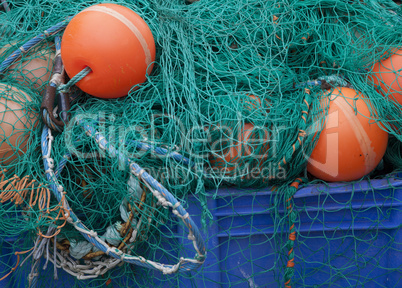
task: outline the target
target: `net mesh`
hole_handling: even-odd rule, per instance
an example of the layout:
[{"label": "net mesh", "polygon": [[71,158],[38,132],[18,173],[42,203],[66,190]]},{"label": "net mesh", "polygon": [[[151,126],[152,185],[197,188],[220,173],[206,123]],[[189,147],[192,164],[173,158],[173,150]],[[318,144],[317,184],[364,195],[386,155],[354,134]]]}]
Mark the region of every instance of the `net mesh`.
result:
[{"label": "net mesh", "polygon": [[[62,36],[62,31],[53,34],[28,51],[20,47],[29,40],[85,8],[102,1],[29,1],[9,0],[0,11],[0,64],[20,49],[22,55],[9,65],[0,66],[1,147],[0,262],[0,286],[9,287],[105,287],[311,287],[400,287],[402,233],[400,229],[402,169],[401,146],[401,107],[397,92],[381,89],[386,74],[400,73],[397,62],[402,42],[402,13],[399,4],[392,1],[349,1],[331,0],[309,1],[217,1],[207,0],[109,1],[130,8],[142,17],[151,29],[156,45],[156,58],[151,75],[125,98],[103,100],[81,93],[71,103],[71,120],[61,133],[46,134],[41,117],[41,102],[50,78],[57,48],[55,36]],[[307,161],[324,126],[329,107],[326,94],[337,86],[352,87],[363,94],[370,111],[369,120],[377,123],[390,135],[385,157],[375,170],[365,178],[348,183],[328,184],[306,173]],[[206,247],[207,257],[204,264],[197,269],[165,275],[162,265],[150,267],[114,261],[67,220],[66,202],[87,231],[95,231],[99,239],[131,256],[166,264],[177,264],[181,258],[200,261],[199,244],[189,239],[189,225],[179,212],[179,217],[173,216],[172,207],[157,196],[157,191],[135,173],[120,155],[125,155],[166,188],[194,220]],[[395,62],[383,76],[374,73],[373,64],[391,57]],[[297,192],[296,185],[290,186],[299,176],[304,176],[301,190]],[[100,144],[95,135],[102,135],[108,144]],[[64,194],[57,198],[58,185],[62,185]],[[55,178],[48,178],[49,168],[54,171]],[[90,279],[80,279],[86,275],[96,276]],[[57,263],[57,272],[53,268],[53,261]]]}]

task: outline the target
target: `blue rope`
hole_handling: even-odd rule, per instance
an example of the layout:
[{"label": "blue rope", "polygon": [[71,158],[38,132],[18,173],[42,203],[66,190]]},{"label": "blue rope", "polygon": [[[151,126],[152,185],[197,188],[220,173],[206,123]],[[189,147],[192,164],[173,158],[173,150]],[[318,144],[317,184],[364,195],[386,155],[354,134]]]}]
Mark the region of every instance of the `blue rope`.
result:
[{"label": "blue rope", "polygon": [[[125,145],[131,145],[136,149],[138,149],[143,151],[147,151],[156,152],[154,153],[161,156],[165,156],[173,159],[179,163],[179,164],[183,164],[188,166],[193,169],[196,165],[196,163],[192,161],[188,158],[181,154],[177,152],[169,152],[169,150],[165,148],[159,146],[155,146],[148,143],[142,142],[135,140],[127,140]],[[204,170],[204,175],[208,176],[206,172]],[[70,156],[71,158],[71,154],[68,153]]]},{"label": "blue rope", "polygon": [[61,132],[63,131],[62,127],[53,122],[49,115],[49,111],[48,113],[47,109],[44,109],[42,113],[43,113],[43,117],[45,124],[52,128],[52,129],[56,131]]},{"label": "blue rope", "polygon": [[66,153],[62,158],[59,163],[57,168],[55,172],[56,177],[58,178],[58,177],[64,168],[68,161],[71,157],[71,154],[70,153]]},{"label": "blue rope", "polygon": [[22,54],[27,52],[38,44],[42,41],[48,37],[53,35],[64,29],[67,25],[70,20],[71,20],[72,16],[66,18],[66,20],[60,22],[50,28],[37,36],[36,36],[28,41],[18,49],[16,50],[0,64],[0,73],[2,73],[20,57],[22,56]]},{"label": "blue rope", "polygon": [[[96,139],[101,147],[108,147],[108,151],[113,155],[117,155],[124,163],[128,164],[131,170],[135,175],[139,175],[145,181],[154,189],[160,192],[163,197],[171,203],[181,217],[184,223],[191,232],[195,240],[197,249],[201,253],[195,256],[194,262],[183,259],[179,264],[178,271],[187,271],[199,268],[205,260],[205,245],[198,228],[192,220],[184,208],[178,202],[171,193],[138,165],[117,152],[117,151],[112,145],[108,145],[103,136],[98,133],[95,134],[95,130],[91,127],[87,125],[82,126],[88,134]],[[100,250],[117,259],[122,259],[126,262],[147,268],[158,270],[155,264],[162,269],[176,269],[175,265],[155,263],[153,265],[145,259],[141,257],[137,257],[127,254],[116,248],[110,250],[101,243],[94,237],[82,231],[80,231],[84,238],[95,246]],[[49,166],[46,158],[48,154],[48,144],[49,128],[44,126],[41,139],[42,152],[45,171],[49,171]],[[57,180],[52,177],[51,173],[46,172],[46,176],[49,182],[49,187],[59,202],[63,195],[58,189],[59,184]],[[69,206],[68,202],[65,201],[66,208],[70,213],[71,222],[75,224],[80,229],[87,231],[91,234],[92,231],[85,227]]]},{"label": "blue rope", "polygon": [[[193,169],[197,168],[197,164],[178,152],[169,152],[169,150],[165,148],[159,146],[151,145],[151,144],[135,140],[128,140],[124,143],[129,146],[132,146],[137,149],[144,151],[149,151],[153,152],[157,155],[164,156],[171,158],[178,162],[179,164],[183,164],[188,166]],[[203,170],[202,173],[205,178],[209,179],[213,179],[213,175],[212,177],[206,170]]]},{"label": "blue rope", "polygon": [[61,51],[61,37],[59,36],[55,36],[55,40],[54,43],[55,41],[56,54],[60,53]]},{"label": "blue rope", "polygon": [[35,288],[37,287],[38,279],[38,267],[40,262],[40,258],[37,263],[36,260],[33,267],[33,271],[31,271],[31,273],[34,272],[32,279],[29,279],[29,288]]},{"label": "blue rope", "polygon": [[317,86],[322,84],[322,81],[318,80],[312,80],[314,81],[309,81],[301,83],[297,85],[295,85],[295,88],[302,88],[310,86]]},{"label": "blue rope", "polygon": [[[118,152],[118,150],[107,142],[105,137],[98,132],[92,127],[90,125],[81,123],[84,129],[87,133],[89,135],[97,141],[100,146],[108,150],[108,151],[112,157],[118,157],[120,161],[124,163],[129,165],[130,169],[134,175],[138,175],[154,189],[161,193],[174,207],[178,202],[170,192],[136,163],[131,160],[124,155]],[[188,229],[196,236],[197,246],[201,248],[201,250],[205,251],[205,249],[203,241],[197,227],[190,217],[183,219]],[[181,216],[185,216],[187,212],[186,212],[182,206],[178,206],[178,210]]]},{"label": "blue rope", "polygon": [[192,168],[194,168],[196,164],[188,159],[188,158],[176,152],[169,152],[167,149],[149,144],[133,140],[130,140],[126,143],[129,144],[134,145],[136,148],[145,151],[153,151],[157,154],[161,156],[166,156],[170,158],[172,158],[178,162],[186,165]]},{"label": "blue rope", "polygon": [[[301,83],[294,86],[296,88],[301,88],[314,86],[318,86],[322,84],[324,79],[327,83],[331,83],[336,86],[340,86],[344,87],[348,85],[347,81],[345,80],[344,76],[340,75],[331,75],[327,76],[319,77],[318,79]],[[365,70],[363,70],[363,72],[368,72]]]}]

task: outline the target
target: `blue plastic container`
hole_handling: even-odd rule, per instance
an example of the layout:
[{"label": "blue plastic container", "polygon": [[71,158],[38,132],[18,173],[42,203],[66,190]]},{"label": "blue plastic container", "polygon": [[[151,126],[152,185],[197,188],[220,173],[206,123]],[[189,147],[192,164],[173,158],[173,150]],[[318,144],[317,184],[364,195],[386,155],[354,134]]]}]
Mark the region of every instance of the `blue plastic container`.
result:
[{"label": "blue plastic container", "polygon": [[[295,244],[295,274],[292,280],[292,287],[402,287],[402,179],[390,178],[361,182],[354,184],[335,183],[327,185],[311,185],[300,189],[294,196],[295,208],[298,212],[298,219],[296,223],[297,237]],[[253,192],[233,189],[222,189],[216,199],[209,199],[208,205],[213,214],[215,224],[203,235],[207,240],[208,254],[202,273],[182,276],[176,287],[206,287],[210,288],[233,287],[283,287],[283,267],[286,263],[288,250],[284,245],[288,236],[288,227],[286,221],[283,226],[284,233],[276,230],[274,223],[281,218],[273,216],[272,191]],[[191,216],[200,215],[201,209],[190,198],[188,210]],[[190,253],[191,247],[181,233],[177,231],[183,244]],[[200,225],[200,217],[196,217],[196,224]]]},{"label": "blue plastic container", "polygon": [[[295,273],[292,279],[292,287],[402,287],[402,179],[395,177],[360,182],[355,184],[334,183],[327,185],[312,185],[301,188],[294,196],[295,209],[299,212],[296,224],[297,237],[294,248],[295,254]],[[287,257],[288,249],[285,245],[288,235],[288,224],[285,217],[274,214],[272,191],[248,191],[233,189],[221,189],[216,198],[209,197],[208,204],[214,223],[203,233],[208,252],[206,261],[202,269],[191,273],[176,275],[163,275],[159,272],[149,273],[144,281],[150,287],[206,287],[211,288],[234,287],[283,287],[283,275]],[[172,259],[186,256],[194,257],[194,250],[186,237],[187,231],[180,225],[174,225],[169,228],[174,237],[164,240],[163,246],[171,255],[166,258],[162,252],[155,257],[162,262],[173,263]],[[195,197],[190,196],[185,206],[197,225],[201,225],[201,207]],[[60,280],[51,282],[60,287],[74,287],[74,279],[65,273],[60,273]],[[110,287],[136,287],[134,280],[121,278],[112,280]],[[0,282],[0,287],[16,287],[16,282]],[[42,279],[37,287],[45,287],[46,280]],[[140,276],[144,270],[133,267]],[[136,281],[142,283],[141,276]],[[3,263],[11,261],[3,259]],[[81,283],[80,288],[87,284]]]}]

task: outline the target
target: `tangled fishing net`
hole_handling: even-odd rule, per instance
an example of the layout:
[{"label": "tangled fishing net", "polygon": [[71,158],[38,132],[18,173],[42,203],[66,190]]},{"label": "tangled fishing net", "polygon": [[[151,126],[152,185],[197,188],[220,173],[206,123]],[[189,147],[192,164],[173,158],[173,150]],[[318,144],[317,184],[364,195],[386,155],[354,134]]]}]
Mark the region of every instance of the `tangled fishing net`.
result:
[{"label": "tangled fishing net", "polygon": [[[402,124],[401,102],[380,89],[383,80],[376,80],[372,65],[397,53],[402,44],[402,10],[394,1],[352,1],[330,0],[308,1],[201,1],[169,0],[109,1],[127,7],[139,14],[149,26],[155,39],[156,55],[153,69],[144,83],[132,88],[127,97],[106,100],[83,93],[76,86],[68,87],[71,104],[69,122],[60,106],[44,115],[40,107],[54,69],[65,24],[80,11],[101,1],[12,1],[4,1],[0,16],[0,106],[3,112],[1,121],[0,244],[0,276],[7,287],[27,286],[96,287],[187,287],[185,283],[215,287],[318,287],[309,280],[321,275],[321,287],[372,287],[396,287],[400,285],[401,261],[387,267],[385,255],[401,255],[400,223],[391,233],[384,229],[394,213],[401,213],[401,158]],[[352,191],[349,198],[327,194],[328,184],[307,173],[307,163],[325,123],[330,104],[322,99],[336,87],[351,87],[363,94],[370,112],[369,119],[389,135],[387,152],[376,169],[360,180],[339,185]],[[297,187],[319,184],[318,203],[297,197]],[[332,234],[323,232],[340,210],[350,223],[364,221],[364,225],[334,226]],[[381,269],[381,277],[398,280],[388,284],[369,274]],[[357,204],[352,193],[360,184],[364,193]],[[39,34],[44,40],[35,45],[25,43]],[[374,180],[382,181],[378,191],[369,185]],[[32,68],[33,61],[41,61],[38,68]],[[208,253],[217,247],[221,254]],[[52,116],[61,115],[57,124]],[[342,244],[335,247],[330,240]]]}]

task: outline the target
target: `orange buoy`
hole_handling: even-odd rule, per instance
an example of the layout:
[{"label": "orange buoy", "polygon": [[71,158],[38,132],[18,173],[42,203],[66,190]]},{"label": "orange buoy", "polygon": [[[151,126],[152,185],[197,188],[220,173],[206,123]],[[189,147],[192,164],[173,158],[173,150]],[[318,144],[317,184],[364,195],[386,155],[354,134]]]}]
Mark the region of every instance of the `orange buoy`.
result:
[{"label": "orange buoy", "polygon": [[247,95],[241,100],[245,110],[252,113],[257,112],[262,112],[266,115],[269,111],[270,107],[270,101],[266,99],[261,100],[261,98],[257,96],[249,94],[245,94]]},{"label": "orange buoy", "polygon": [[245,98],[244,97],[243,102],[247,110],[254,111],[261,108],[262,104],[260,97],[253,95],[251,95],[247,94]]},{"label": "orange buoy", "polygon": [[402,50],[397,50],[388,58],[380,61],[376,63],[373,67],[372,79],[376,86],[381,86],[380,94],[387,95],[392,99],[402,105]]},{"label": "orange buoy", "polygon": [[126,95],[133,86],[144,82],[147,74],[151,73],[155,56],[155,45],[152,33],[145,21],[137,14],[128,8],[117,4],[99,4],[88,7],[76,15],[67,26],[62,38],[61,49],[61,55],[67,74],[71,78],[88,66],[92,71],[76,84],[82,91],[94,96],[104,98],[118,98]]},{"label": "orange buoy", "polygon": [[27,143],[30,133],[34,127],[38,118],[37,114],[30,112],[26,112],[25,103],[31,101],[30,96],[25,92],[15,87],[4,84],[0,84],[0,144],[0,165],[6,165],[10,163],[20,155],[26,152],[27,148]]},{"label": "orange buoy", "polygon": [[[30,88],[38,89],[40,93],[46,88],[46,84],[50,79],[51,69],[52,71],[54,56],[55,58],[54,48],[50,48],[44,49],[40,47],[28,52],[28,54],[23,56],[24,58],[19,60],[8,68],[6,73],[10,75],[18,82]],[[0,54],[5,53],[10,49],[11,45],[6,45],[9,47],[3,47],[4,50],[0,49]],[[18,47],[14,45],[14,50],[19,48]]]},{"label": "orange buoy", "polygon": [[[212,147],[212,151],[214,151],[209,157],[210,166],[213,170],[218,169],[221,175],[229,176],[233,176],[237,173],[236,169],[242,168],[242,161],[244,158],[248,158],[248,160],[255,159],[259,161],[264,157],[269,147],[268,140],[268,131],[263,131],[263,137],[256,137],[256,133],[254,125],[250,123],[246,123],[240,130],[236,139],[228,139],[217,145],[220,147]],[[223,143],[226,147],[221,147]]]},{"label": "orange buoy", "polygon": [[368,107],[364,100],[365,96],[352,89],[344,87],[345,88],[337,88],[329,95],[330,99],[328,115],[325,121],[325,126],[322,131],[319,139],[309,159],[307,168],[310,173],[316,177],[326,181],[351,181],[356,180],[370,173],[377,166],[384,155],[387,145],[389,135],[370,119],[370,112]]},{"label": "orange buoy", "polygon": [[32,59],[19,63],[13,64],[8,70],[10,73],[15,75],[17,82],[32,88],[37,89],[41,92],[46,89],[46,84],[50,79],[53,62],[55,55],[53,51],[42,50],[35,53],[30,57]]}]

